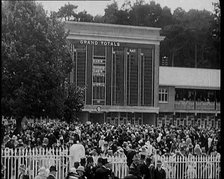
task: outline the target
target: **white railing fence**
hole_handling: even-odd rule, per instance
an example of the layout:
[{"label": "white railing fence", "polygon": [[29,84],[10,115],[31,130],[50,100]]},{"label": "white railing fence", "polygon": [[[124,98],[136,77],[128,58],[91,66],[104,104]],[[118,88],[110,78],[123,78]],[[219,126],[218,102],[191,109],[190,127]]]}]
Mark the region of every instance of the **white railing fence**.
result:
[{"label": "white railing fence", "polygon": [[220,179],[220,168],[221,170],[220,161],[220,155],[216,156],[190,156],[186,157],[178,156],[159,156],[155,157],[155,164],[159,158],[162,162],[162,167],[165,169],[166,173],[166,178],[169,179],[216,179]]},{"label": "white railing fence", "polygon": [[[6,179],[16,179],[16,176],[18,176],[18,169],[21,164],[23,164],[26,166],[30,179],[34,179],[37,174],[39,168],[42,167],[48,168],[52,165],[56,165],[58,171],[57,174],[57,179],[64,179],[69,171],[69,159],[70,157],[68,148],[62,149],[45,149],[41,148],[29,149],[6,149],[1,149],[1,163],[5,166],[4,175]],[[166,157],[162,156],[155,156],[155,166],[159,159],[163,162],[162,167],[166,170],[166,179],[220,179],[220,155],[216,156],[199,156],[197,157],[193,156],[189,157],[173,156]],[[127,161],[125,156],[124,155],[120,156],[101,156],[108,159],[111,164],[112,170],[115,174],[115,175],[121,179],[125,177],[128,173]],[[97,162],[97,160],[100,156],[93,157],[95,165]]]},{"label": "white railing fence", "polygon": [[31,179],[35,179],[34,178],[37,174],[40,167],[50,168],[51,165],[56,165],[58,170],[57,174],[57,178],[60,179],[64,179],[68,171],[69,157],[68,150],[60,149],[46,149],[48,150],[41,148],[37,149],[32,149],[34,150],[28,149],[14,149],[16,150],[9,149],[5,149],[1,151],[1,157],[2,155],[1,161],[2,163],[5,167],[5,173],[4,171],[5,178],[10,179],[16,179],[16,176],[18,176],[18,169],[21,164],[24,164]]},{"label": "white railing fence", "polygon": [[[1,150],[1,163],[5,166],[4,177],[8,179],[16,179],[16,176],[18,176],[18,169],[21,164],[25,165],[27,169],[27,173],[29,174],[30,179],[35,179],[33,178],[37,175],[39,167],[44,167],[49,169],[51,165],[56,165],[57,169],[57,174],[56,178],[59,179],[63,179],[66,177],[69,170],[69,160],[70,156],[69,153],[69,149],[45,149],[41,148],[29,149],[10,149],[6,148]],[[112,171],[116,174],[114,175],[120,178],[124,178],[128,173],[128,168],[126,163],[126,157],[117,156],[117,157],[112,156],[110,157],[106,157],[109,163],[110,161],[112,169]],[[93,156],[94,162],[94,164],[97,164],[97,161],[100,156],[95,156],[94,158]]]}]

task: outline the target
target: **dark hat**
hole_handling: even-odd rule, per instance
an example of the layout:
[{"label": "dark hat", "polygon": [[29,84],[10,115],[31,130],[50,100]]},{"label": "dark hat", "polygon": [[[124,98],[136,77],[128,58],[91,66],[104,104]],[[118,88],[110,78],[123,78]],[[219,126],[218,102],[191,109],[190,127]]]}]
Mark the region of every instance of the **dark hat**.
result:
[{"label": "dark hat", "polygon": [[87,163],[94,162],[93,157],[89,156],[88,158],[87,156]]},{"label": "dark hat", "polygon": [[56,166],[51,166],[49,170],[51,171],[49,172],[53,171],[57,171],[56,168]]},{"label": "dark hat", "polygon": [[146,162],[151,163],[152,159],[148,157],[146,158]]},{"label": "dark hat", "polygon": [[107,161],[107,158],[106,158],[104,159],[103,160],[102,164],[104,165],[110,162]]},{"label": "dark hat", "polygon": [[81,158],[80,161],[80,163],[86,162],[86,158]]},{"label": "dark hat", "polygon": [[98,159],[98,163],[103,163],[103,158],[99,157]]}]

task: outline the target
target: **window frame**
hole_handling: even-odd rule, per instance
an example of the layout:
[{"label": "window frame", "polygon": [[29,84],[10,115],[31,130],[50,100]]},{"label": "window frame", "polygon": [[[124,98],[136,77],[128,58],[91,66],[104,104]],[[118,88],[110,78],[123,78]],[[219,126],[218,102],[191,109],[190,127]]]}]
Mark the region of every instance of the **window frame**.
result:
[{"label": "window frame", "polygon": [[161,87],[159,89],[159,100],[158,98],[159,103],[168,103],[169,99],[168,101],[168,92],[169,94],[168,89],[169,88]]}]

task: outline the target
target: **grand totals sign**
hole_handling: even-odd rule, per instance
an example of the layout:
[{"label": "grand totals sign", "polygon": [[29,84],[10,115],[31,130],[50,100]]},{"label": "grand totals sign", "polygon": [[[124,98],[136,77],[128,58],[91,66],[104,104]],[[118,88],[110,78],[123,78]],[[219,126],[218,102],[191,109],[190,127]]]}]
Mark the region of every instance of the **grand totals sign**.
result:
[{"label": "grand totals sign", "polygon": [[96,45],[111,46],[120,46],[120,43],[118,42],[102,41],[88,40],[80,40],[80,42],[79,40],[80,44],[87,45]]}]

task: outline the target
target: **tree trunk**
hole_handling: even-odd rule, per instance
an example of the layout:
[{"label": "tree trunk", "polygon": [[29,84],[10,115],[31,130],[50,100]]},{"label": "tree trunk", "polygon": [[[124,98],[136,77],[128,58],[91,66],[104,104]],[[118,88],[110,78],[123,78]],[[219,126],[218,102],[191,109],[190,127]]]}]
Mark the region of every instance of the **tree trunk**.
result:
[{"label": "tree trunk", "polygon": [[17,117],[16,122],[16,128],[14,132],[14,134],[18,134],[21,130],[22,128],[21,124],[23,117]]}]

